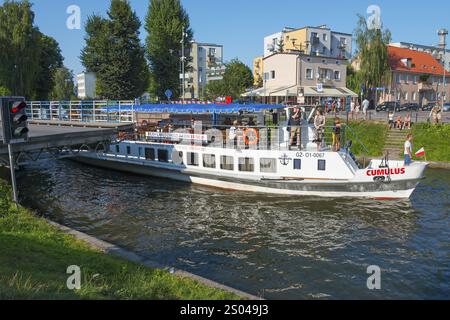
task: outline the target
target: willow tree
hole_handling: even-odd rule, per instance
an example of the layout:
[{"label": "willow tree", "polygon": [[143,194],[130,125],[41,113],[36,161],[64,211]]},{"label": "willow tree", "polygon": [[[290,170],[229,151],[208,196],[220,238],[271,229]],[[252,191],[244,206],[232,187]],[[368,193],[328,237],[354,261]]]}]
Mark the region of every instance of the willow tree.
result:
[{"label": "willow tree", "polygon": [[27,1],[16,2],[7,0],[0,8],[0,86],[6,88],[12,95],[21,95],[31,98],[35,90],[35,85],[40,69],[39,63],[41,52],[40,40],[41,34],[36,26],[34,26],[34,14],[31,3]]},{"label": "willow tree", "polygon": [[382,25],[380,29],[368,28],[366,19],[362,16],[358,15],[359,18],[357,28],[355,29],[356,51],[357,58],[360,64],[360,68],[358,77],[363,82],[360,84],[365,86],[365,93],[368,97],[370,88],[388,86],[391,80],[387,46],[391,40],[391,32],[387,29],[383,29]]},{"label": "willow tree", "polygon": [[[189,51],[193,37],[193,32],[190,26],[190,22],[189,17],[179,0],[151,0],[150,2],[148,14],[146,18],[145,28],[148,34],[146,42],[146,49],[147,57],[150,63],[150,68],[153,80],[152,83],[152,94],[158,97],[163,98],[166,90],[170,89],[176,98],[180,96],[180,65],[182,49],[182,39],[185,44],[185,50]],[[190,60],[188,57],[186,66],[189,65]]]}]

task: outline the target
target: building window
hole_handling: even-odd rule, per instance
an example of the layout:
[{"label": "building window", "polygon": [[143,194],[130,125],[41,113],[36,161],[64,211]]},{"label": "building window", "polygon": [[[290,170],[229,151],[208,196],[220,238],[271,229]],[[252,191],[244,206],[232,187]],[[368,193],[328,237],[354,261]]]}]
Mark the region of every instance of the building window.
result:
[{"label": "building window", "polygon": [[325,55],[326,53],[326,49],[325,45],[322,49],[322,54]]},{"label": "building window", "polygon": [[239,171],[244,172],[254,172],[254,159],[252,158],[239,158]]},{"label": "building window", "polygon": [[275,71],[271,71],[271,79],[275,79],[276,75],[276,72]]},{"label": "building window", "polygon": [[199,158],[198,153],[187,152],[187,165],[194,166],[199,166]]},{"label": "building window", "polygon": [[260,171],[264,173],[276,173],[277,171],[277,161],[276,159],[268,158],[261,158],[260,161]]},{"label": "building window", "polygon": [[415,101],[417,101],[417,93],[415,92],[413,92],[412,96],[412,100]]},{"label": "building window", "polygon": [[323,34],[323,41],[327,41],[328,39],[327,34]]},{"label": "building window", "polygon": [[169,150],[158,150],[158,161],[161,162],[169,162],[168,151]]},{"label": "building window", "polygon": [[306,78],[309,80],[313,80],[314,73],[313,75],[313,69],[306,69]]},{"label": "building window", "polygon": [[408,92],[405,92],[404,95],[404,100],[408,101],[406,100],[408,100],[408,95],[409,97]]},{"label": "building window", "polygon": [[326,160],[318,160],[318,170],[321,171],[326,171]]},{"label": "building window", "polygon": [[396,100],[399,101],[401,100],[401,92],[398,92],[397,95]]},{"label": "building window", "polygon": [[346,45],[347,43],[347,38],[341,37],[340,40],[341,45]]},{"label": "building window", "polygon": [[399,84],[401,83],[400,76],[400,74],[396,74],[395,78],[396,76],[396,83]]},{"label": "building window", "polygon": [[417,76],[415,76],[417,75],[413,76],[413,83],[416,84],[417,84]]},{"label": "building window", "polygon": [[234,171],[234,158],[230,156],[221,156],[221,169],[223,170]]},{"label": "building window", "polygon": [[216,159],[215,155],[211,154],[204,154],[203,157],[203,167],[206,168],[210,168],[215,169],[216,167]]},{"label": "building window", "polygon": [[409,75],[405,75],[405,83],[408,84],[409,82]]},{"label": "building window", "polygon": [[301,159],[294,159],[294,170],[301,170]]},{"label": "building window", "polygon": [[340,71],[335,71],[334,74],[334,79],[337,80],[341,80],[341,75]]}]

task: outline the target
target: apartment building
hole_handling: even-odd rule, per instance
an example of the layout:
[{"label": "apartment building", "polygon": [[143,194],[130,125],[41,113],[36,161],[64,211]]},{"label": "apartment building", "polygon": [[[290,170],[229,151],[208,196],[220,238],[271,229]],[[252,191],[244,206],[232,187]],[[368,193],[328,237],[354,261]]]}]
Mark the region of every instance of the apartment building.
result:
[{"label": "apartment building", "polygon": [[[220,80],[222,79],[226,68],[223,61],[223,47],[224,46],[210,43],[201,43],[193,42],[190,53],[192,60],[190,67],[191,70],[185,74],[185,99],[199,99],[203,97],[206,85],[209,81]],[[179,79],[183,80],[183,75],[181,74]]]},{"label": "apartment building", "polygon": [[77,82],[78,93],[77,94],[78,98],[83,100],[88,99],[92,99],[96,98],[96,74],[91,72],[86,72],[84,73],[78,74],[76,78]]},{"label": "apartment building", "polygon": [[268,36],[264,38],[264,58],[276,52],[296,52],[311,55],[330,57],[350,59],[352,54],[352,36],[351,34],[334,31],[325,25],[314,27],[309,26],[297,29],[286,27],[280,32]]},{"label": "apartment building", "polygon": [[[442,101],[443,95],[446,102],[450,102],[450,73],[445,71],[443,67],[437,59],[431,54],[424,51],[412,50],[395,46],[388,46],[389,63],[391,70],[391,85],[382,95],[382,100],[387,101],[397,101],[401,104],[406,103],[417,103],[420,105],[424,105],[430,102]],[[445,88],[444,85],[444,71],[446,75]]]},{"label": "apartment building", "polygon": [[347,99],[353,97],[357,97],[357,94],[346,88],[346,73],[348,60],[343,58],[325,57],[314,56],[296,52],[285,52],[283,53],[275,53],[267,57],[263,58],[263,67],[264,71],[263,82],[263,87],[248,93],[244,96],[253,97],[260,97],[265,103],[272,103],[291,102],[305,104],[309,104],[324,103],[324,100],[337,99]]},{"label": "apartment building", "polygon": [[443,63],[445,58],[445,66],[446,70],[450,72],[450,50],[445,50],[445,52],[444,53],[444,49],[438,46],[430,46],[417,44],[406,42],[398,42],[396,43],[391,43],[390,46],[401,48],[408,49],[416,51],[423,52],[427,53],[431,55],[437,60],[441,63]]}]

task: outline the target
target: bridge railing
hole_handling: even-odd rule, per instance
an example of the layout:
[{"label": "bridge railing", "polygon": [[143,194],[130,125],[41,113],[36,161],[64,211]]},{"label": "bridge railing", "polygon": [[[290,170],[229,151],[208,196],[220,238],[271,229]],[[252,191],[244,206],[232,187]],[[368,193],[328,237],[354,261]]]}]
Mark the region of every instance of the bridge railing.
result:
[{"label": "bridge railing", "polygon": [[[133,123],[135,119],[135,113],[133,109],[137,105],[135,101],[119,101],[98,100],[94,101],[32,101],[28,102],[28,107],[27,112],[30,120],[49,120],[62,121],[85,122]],[[117,107],[113,109],[108,107]],[[120,107],[124,107],[123,111]]]}]

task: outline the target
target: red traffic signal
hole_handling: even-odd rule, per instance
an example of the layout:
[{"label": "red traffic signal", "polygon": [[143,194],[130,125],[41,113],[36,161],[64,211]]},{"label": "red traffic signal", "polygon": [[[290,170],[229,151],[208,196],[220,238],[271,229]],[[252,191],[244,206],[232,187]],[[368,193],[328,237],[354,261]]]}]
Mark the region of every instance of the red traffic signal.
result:
[{"label": "red traffic signal", "polygon": [[19,101],[14,103],[11,109],[11,113],[17,113],[21,111],[27,107],[27,104],[23,101]]}]

